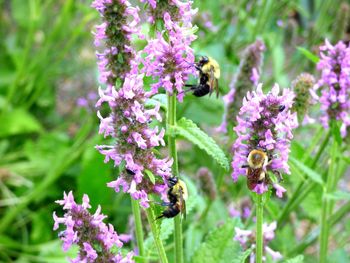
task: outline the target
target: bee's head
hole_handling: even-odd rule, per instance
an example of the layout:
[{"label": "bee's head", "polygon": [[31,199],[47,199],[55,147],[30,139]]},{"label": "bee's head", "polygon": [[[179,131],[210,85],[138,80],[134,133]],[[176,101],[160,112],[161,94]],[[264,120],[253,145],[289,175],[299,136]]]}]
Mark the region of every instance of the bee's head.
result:
[{"label": "bee's head", "polygon": [[209,58],[206,56],[201,56],[201,57],[198,63],[199,66],[202,66],[208,63],[209,62]]},{"label": "bee's head", "polygon": [[176,177],[173,177],[169,178],[169,179],[167,183],[169,188],[173,187],[178,181],[178,178]]},{"label": "bee's head", "polygon": [[255,149],[250,152],[248,156],[248,160],[247,160],[250,167],[254,169],[262,168],[263,166],[267,165],[268,159],[267,155],[264,151]]}]

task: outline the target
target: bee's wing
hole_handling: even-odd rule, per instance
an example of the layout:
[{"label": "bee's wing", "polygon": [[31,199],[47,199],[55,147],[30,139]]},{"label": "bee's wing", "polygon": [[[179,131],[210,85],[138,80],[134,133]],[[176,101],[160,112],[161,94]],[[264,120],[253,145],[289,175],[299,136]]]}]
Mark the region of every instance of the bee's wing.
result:
[{"label": "bee's wing", "polygon": [[219,96],[219,91],[218,80],[216,77],[214,83],[215,83],[216,97],[217,99]]},{"label": "bee's wing", "polygon": [[215,78],[214,66],[211,66],[210,69],[210,96],[211,94],[215,89],[216,95],[217,99],[219,96],[219,91],[218,80],[219,79]]},{"label": "bee's wing", "polygon": [[186,219],[186,205],[183,195],[183,193],[182,189],[178,192],[180,192],[180,209],[182,216],[183,214],[184,219]]}]

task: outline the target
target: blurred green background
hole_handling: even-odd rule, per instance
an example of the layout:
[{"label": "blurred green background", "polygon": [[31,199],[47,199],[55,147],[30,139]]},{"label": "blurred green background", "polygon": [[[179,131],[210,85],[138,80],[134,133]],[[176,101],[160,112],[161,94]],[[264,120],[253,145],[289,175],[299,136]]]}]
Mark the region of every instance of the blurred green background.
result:
[{"label": "blurred green background", "polygon": [[[130,200],[126,194],[117,194],[105,184],[116,177],[117,171],[111,164],[103,164],[103,157],[93,148],[97,144],[106,144],[107,140],[98,134],[98,120],[94,106],[98,86],[93,35],[94,25],[100,23],[98,13],[90,7],[91,1],[79,0],[0,0],[0,262],[66,262],[66,256],[60,250],[61,243],[57,238],[57,232],[53,232],[52,211],[61,209],[53,202],[62,198],[63,192],[72,190],[79,201],[83,193],[88,193],[94,210],[101,203],[103,213],[109,216],[108,221],[114,225],[119,233],[128,233],[132,229]],[[343,1],[318,0],[280,1],[267,0],[257,1],[196,1],[193,5],[199,9],[194,21],[198,28],[198,38],[193,44],[196,54],[207,54],[215,58],[221,65],[222,75],[220,86],[222,96],[229,91],[229,84],[237,70],[244,48],[260,37],[266,44],[261,81],[269,88],[276,81],[283,87],[289,87],[292,80],[303,71],[315,73],[312,53],[317,55],[319,46],[326,36],[330,41],[349,40],[349,28],[342,21],[340,12]],[[206,154],[196,147],[188,147],[180,141],[179,146],[180,170],[192,186],[191,190],[197,197],[185,226],[185,258],[189,260],[200,242],[211,229],[228,218],[227,205],[246,195],[245,182],[233,184],[229,173],[223,175],[219,168]],[[315,262],[315,245],[311,244],[295,250],[303,235],[318,222],[321,191],[316,189],[300,206],[289,224],[279,230],[274,247],[288,258],[304,253],[306,262]],[[207,97],[198,99],[188,95],[178,109],[178,117],[187,116],[222,143],[224,149],[230,148],[212,129],[220,125],[223,112],[223,100]],[[219,188],[219,196],[210,207],[205,224],[199,226],[193,223],[206,208],[207,197],[198,187],[194,175],[201,166],[207,166],[213,173]],[[349,262],[349,244],[350,222],[345,220],[333,232],[338,238],[332,242],[334,262]],[[319,126],[315,125],[298,130],[297,138],[310,138],[310,140],[292,143],[292,155],[298,159],[310,144],[312,135]],[[273,199],[268,217],[275,218],[283,200]],[[294,176],[285,181],[290,192],[301,178]],[[85,107],[77,105],[78,98],[87,98]],[[68,252],[74,258],[75,250]],[[208,27],[208,20],[214,25]]]}]

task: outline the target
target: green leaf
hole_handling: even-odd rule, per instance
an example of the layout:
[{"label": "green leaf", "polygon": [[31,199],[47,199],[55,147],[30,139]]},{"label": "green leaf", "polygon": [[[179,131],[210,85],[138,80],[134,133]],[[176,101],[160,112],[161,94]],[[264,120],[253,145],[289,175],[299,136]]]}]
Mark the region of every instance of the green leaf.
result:
[{"label": "green leaf", "polygon": [[299,255],[291,259],[289,259],[283,262],[286,263],[303,263],[304,261],[304,257],[303,255]]},{"label": "green leaf", "polygon": [[152,172],[146,169],[145,170],[146,173],[153,185],[155,184],[155,177]]},{"label": "green leaf", "polygon": [[145,104],[147,108],[148,107],[154,107],[159,104],[162,109],[166,112],[167,112],[167,98],[166,94],[156,94],[147,100]]},{"label": "green leaf", "polygon": [[308,50],[302,47],[297,47],[297,50],[308,59],[312,62],[316,64],[318,63],[319,59],[319,57]]},{"label": "green leaf", "polygon": [[17,109],[12,111],[4,113],[0,116],[0,137],[12,136],[14,135],[30,133],[38,133],[42,131],[42,127],[39,121],[32,115],[24,109]]},{"label": "green leaf", "polygon": [[198,127],[195,123],[190,120],[185,118],[181,118],[177,123],[177,125],[169,127],[169,131],[170,135],[178,135],[183,137],[199,147],[201,149],[207,152],[213,159],[217,161],[220,166],[222,166],[227,172],[229,169],[229,162],[224,152],[216,143],[213,139]]},{"label": "green leaf", "polygon": [[326,194],[326,198],[333,200],[350,200],[350,192],[341,191],[337,191],[335,192]]},{"label": "green leaf", "polygon": [[339,126],[338,126],[337,122],[333,121],[331,121],[331,126],[330,124],[331,128],[332,134],[338,145],[341,145],[342,141],[342,139]]},{"label": "green leaf", "polygon": [[[91,143],[91,147],[87,147],[87,148],[83,155],[82,160],[82,168],[77,179],[77,188],[78,196],[83,196],[83,194],[88,194],[90,198],[90,202],[94,210],[99,204],[106,209],[110,203],[112,191],[106,191],[106,186],[108,182],[114,180],[110,175],[112,170],[111,169],[111,165],[103,163],[104,156],[95,149]],[[96,139],[93,143],[99,143]]]},{"label": "green leaf", "polygon": [[237,223],[237,220],[230,220],[223,225],[211,231],[207,236],[205,240],[198,248],[195,252],[191,262],[195,263],[218,262],[233,262],[233,258],[234,259],[241,256],[242,252],[239,243],[233,240],[234,232],[234,228]]},{"label": "green leaf", "polygon": [[306,175],[312,180],[317,183],[321,185],[325,184],[324,183],[320,174],[310,168],[303,163],[296,159],[291,156],[290,158],[290,162],[294,165],[297,170],[301,171]]}]

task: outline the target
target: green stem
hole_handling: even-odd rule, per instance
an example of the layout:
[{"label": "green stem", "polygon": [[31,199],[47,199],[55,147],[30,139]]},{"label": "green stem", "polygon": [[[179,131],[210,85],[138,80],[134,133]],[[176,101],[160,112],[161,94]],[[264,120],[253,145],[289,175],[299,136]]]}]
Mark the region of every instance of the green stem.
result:
[{"label": "green stem", "polygon": [[[175,262],[179,263],[183,263],[183,252],[182,229],[182,224],[180,215],[174,218],[174,231],[175,253]],[[168,138],[169,156],[173,159],[172,174],[177,177],[179,176],[178,167],[178,163],[176,145],[176,140],[175,136],[169,135]],[[167,126],[176,126],[176,94],[170,95],[168,92],[167,96],[168,102],[168,107]]]},{"label": "green stem", "polygon": [[328,217],[332,212],[334,204],[334,201],[330,200],[326,195],[333,192],[333,188],[335,184],[334,182],[337,175],[336,174],[337,169],[336,168],[336,155],[337,143],[334,138],[333,141],[330,155],[331,157],[331,162],[329,167],[329,171],[327,176],[327,180],[326,184],[324,188],[323,197],[323,201],[321,219],[320,247],[319,260],[320,263],[324,263],[327,262],[328,243],[329,237],[329,222]]},{"label": "green stem", "polygon": [[150,225],[153,237],[158,253],[160,260],[161,263],[167,263],[168,261],[163,244],[160,238],[159,233],[159,228],[157,225],[153,209],[153,205],[151,204],[150,208],[146,209],[146,213],[147,219]]},{"label": "green stem", "polygon": [[[134,216],[135,226],[135,233],[137,245],[139,253],[140,256],[144,258],[145,257],[144,242],[143,243],[144,237],[142,225],[141,214],[139,203],[136,199],[135,201],[131,196],[132,211]],[[146,262],[148,261],[143,261]]]},{"label": "green stem", "polygon": [[257,194],[256,209],[256,255],[256,262],[258,263],[262,263],[263,251],[263,233],[262,229],[263,221],[263,195],[261,194]]}]

